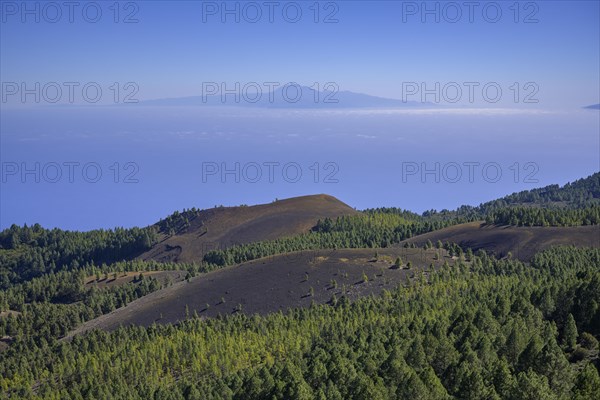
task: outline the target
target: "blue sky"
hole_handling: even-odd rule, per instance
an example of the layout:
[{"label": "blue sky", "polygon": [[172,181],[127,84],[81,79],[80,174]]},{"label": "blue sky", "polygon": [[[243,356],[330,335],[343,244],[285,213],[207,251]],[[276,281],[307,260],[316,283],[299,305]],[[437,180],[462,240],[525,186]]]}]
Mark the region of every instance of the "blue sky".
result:
[{"label": "blue sky", "polygon": [[[121,2],[79,2],[71,22],[63,2],[0,1],[0,161],[0,229],[23,223],[77,230],[151,224],[174,211],[192,207],[207,208],[217,205],[255,204],[304,194],[329,193],[357,208],[395,206],[419,212],[487,201],[516,191],[571,181],[600,171],[600,112],[581,108],[600,101],[600,1],[476,2],[471,23],[465,2],[344,1],[318,3],[318,20],[315,24],[315,1],[279,2],[270,23],[267,2],[227,2],[226,8],[240,10],[239,23],[231,13],[222,23],[223,2],[155,1]],[[132,97],[139,100],[201,95],[203,83],[293,83],[309,85],[333,82],[342,90],[400,99],[407,83],[425,84],[428,89],[456,82],[464,91],[455,104],[442,97],[439,104],[459,110],[326,110],[212,109],[114,105],[112,83],[118,82],[120,104],[131,91],[124,86],[131,81],[138,90]],[[233,164],[298,163],[303,169],[303,180],[292,184],[279,175],[275,182],[242,182],[214,177],[203,183],[201,174],[204,163]],[[494,183],[479,174],[475,181],[441,182],[412,176],[406,183],[401,178],[403,165],[448,166],[473,163],[501,165],[503,177]],[[82,166],[93,162],[102,168],[102,180],[91,183],[80,175],[68,183],[64,167],[59,182],[7,173],[7,168],[39,166],[43,172],[73,161]],[[76,82],[75,103],[53,108],[48,100],[38,103],[7,92],[24,83],[30,89],[36,84]],[[96,82],[104,94],[95,106],[82,100],[81,86]],[[494,82],[503,92],[499,102],[486,102],[481,87]],[[136,183],[123,184],[129,163],[137,165]],[[336,183],[324,182],[328,162],[337,165]],[[256,16],[248,4],[260,6],[263,15],[255,24],[244,19]],[[422,8],[439,9],[439,21],[430,13],[423,22]],[[478,84],[469,103],[467,82]],[[295,8],[303,10],[299,22],[291,23]],[[320,179],[312,180],[315,162],[319,164]],[[49,4],[62,6],[60,19]],[[85,20],[96,18],[95,7],[102,13],[95,24]],[[406,100],[421,101],[420,92]],[[457,4],[462,14],[453,24],[455,16]],[[123,23],[128,14],[138,22]],[[338,22],[325,24],[327,15]],[[114,180],[114,165],[121,174]],[[535,179],[525,179],[533,170]]]},{"label": "blue sky", "polygon": [[[201,93],[202,82],[298,82],[304,84],[336,82],[341,89],[401,99],[402,82],[425,82],[429,85],[451,82],[500,82],[508,99],[508,87],[514,82],[535,82],[539,87],[539,105],[558,108],[584,105],[599,102],[599,1],[566,1],[520,2],[517,17],[513,2],[478,2],[473,11],[473,23],[469,22],[469,9],[458,2],[462,15],[455,24],[449,21],[457,10],[442,2],[363,1],[320,2],[319,23],[314,23],[314,2],[282,2],[274,10],[274,22],[270,24],[266,2],[252,2],[260,7],[263,16],[256,23],[248,22],[255,14],[242,2],[228,2],[227,8],[239,7],[239,23],[235,23],[235,15],[226,15],[226,23],[221,23],[222,2],[177,1],[138,1],[135,8],[122,1],[117,24],[111,2],[100,2],[102,15],[97,24],[84,21],[82,6],[74,10],[74,23],[68,22],[68,11],[64,6],[58,23],[50,23],[55,11],[40,9],[40,23],[35,23],[34,16],[26,15],[26,23],[21,22],[21,11],[9,15],[5,3],[0,43],[2,48],[2,81],[29,82],[126,82],[133,81],[139,85],[139,99],[196,95]],[[299,6],[303,13],[298,23],[289,23],[284,17],[283,7],[290,3]],[[427,15],[425,24],[421,22],[421,10],[411,15],[413,5],[433,9],[439,7],[439,24],[433,15]],[[503,13],[496,24],[486,21],[493,18],[498,4]],[[138,23],[122,23],[131,12]],[[287,18],[294,18],[294,7],[288,6]],[[323,23],[331,13],[338,23]],[[205,14],[213,4],[218,8],[215,14]],[[93,17],[94,7],[87,11]]]}]

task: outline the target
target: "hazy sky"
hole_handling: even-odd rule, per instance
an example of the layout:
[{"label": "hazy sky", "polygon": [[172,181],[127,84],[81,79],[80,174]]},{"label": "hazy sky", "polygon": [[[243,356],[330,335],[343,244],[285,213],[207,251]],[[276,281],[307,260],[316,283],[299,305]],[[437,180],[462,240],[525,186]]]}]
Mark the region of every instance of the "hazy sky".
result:
[{"label": "hazy sky", "polygon": [[[90,1],[21,2],[0,0],[0,228],[23,223],[70,229],[146,225],[185,207],[209,208],[218,205],[256,204],[299,195],[329,193],[357,208],[395,206],[419,212],[484,202],[518,191],[580,179],[600,170],[600,111],[581,108],[600,102],[600,1],[487,1],[429,2],[377,1],[138,2]],[[342,90],[419,102],[425,101],[448,107],[415,107],[397,110],[293,110],[143,106],[121,106],[128,101],[202,95],[207,83],[234,89],[255,82],[263,93],[273,86],[294,82],[323,90],[327,82]],[[206,165],[226,171],[238,166],[237,176],[218,174],[204,176]],[[297,182],[281,172],[285,165],[295,165],[303,174]],[[267,177],[271,163],[280,163],[276,178],[271,182]],[[472,181],[467,176],[474,162],[480,169]],[[258,164],[263,176],[257,183],[251,176]],[[405,166],[422,170],[405,178]],[[433,167],[442,180],[426,172]],[[492,165],[490,176],[481,171]]]},{"label": "hazy sky", "polygon": [[[503,91],[502,101],[494,105],[508,105],[517,96],[519,106],[530,106],[523,102],[527,94],[540,101],[535,106],[557,108],[576,107],[599,102],[599,33],[600,10],[598,1],[479,2],[327,1],[271,2],[266,1],[250,2],[152,1],[122,2],[115,8],[112,2],[80,2],[71,9],[62,2],[2,2],[1,55],[2,82],[60,82],[99,82],[105,90],[113,82],[134,82],[139,86],[138,99],[201,95],[203,82],[235,83],[296,82],[304,84],[335,82],[341,89],[401,99],[405,82],[424,83],[430,88],[456,81],[465,91],[455,104],[470,104],[464,82],[478,82],[481,86],[474,91],[474,105],[485,105],[481,87],[490,82],[497,82]],[[520,93],[510,88],[517,81]],[[538,86],[522,88],[529,81]],[[419,93],[411,99],[420,100]]]}]

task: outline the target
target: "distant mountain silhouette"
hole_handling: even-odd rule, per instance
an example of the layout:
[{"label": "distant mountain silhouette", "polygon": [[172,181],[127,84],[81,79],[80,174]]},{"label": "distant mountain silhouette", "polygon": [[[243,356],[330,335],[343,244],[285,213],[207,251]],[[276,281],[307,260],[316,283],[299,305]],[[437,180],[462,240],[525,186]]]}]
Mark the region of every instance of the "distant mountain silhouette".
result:
[{"label": "distant mountain silhouette", "polygon": [[242,94],[238,93],[237,97],[233,94],[228,94],[224,96],[220,94],[174,98],[170,98],[142,101],[138,104],[143,105],[166,106],[210,106],[256,108],[276,108],[280,109],[291,108],[315,109],[364,108],[376,108],[433,107],[432,103],[424,103],[413,101],[404,101],[397,99],[385,98],[347,91],[318,91],[309,87],[294,85],[287,85],[276,89],[271,92],[266,91],[258,92],[247,91]]},{"label": "distant mountain silhouette", "polygon": [[600,110],[600,104],[593,104],[595,105],[590,105],[582,108],[588,109],[599,110]]}]

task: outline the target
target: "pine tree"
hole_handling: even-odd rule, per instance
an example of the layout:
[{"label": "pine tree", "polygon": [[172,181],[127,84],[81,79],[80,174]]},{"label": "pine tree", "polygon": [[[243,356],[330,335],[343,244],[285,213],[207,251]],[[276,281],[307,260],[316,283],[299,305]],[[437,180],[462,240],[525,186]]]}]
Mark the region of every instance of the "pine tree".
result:
[{"label": "pine tree", "polygon": [[592,363],[588,363],[579,373],[576,378],[575,384],[573,388],[573,400],[585,400],[600,399],[600,377],[597,370]]},{"label": "pine tree", "polygon": [[572,351],[575,349],[578,336],[577,326],[574,318],[572,314],[569,314],[563,332],[563,345],[568,351]]}]

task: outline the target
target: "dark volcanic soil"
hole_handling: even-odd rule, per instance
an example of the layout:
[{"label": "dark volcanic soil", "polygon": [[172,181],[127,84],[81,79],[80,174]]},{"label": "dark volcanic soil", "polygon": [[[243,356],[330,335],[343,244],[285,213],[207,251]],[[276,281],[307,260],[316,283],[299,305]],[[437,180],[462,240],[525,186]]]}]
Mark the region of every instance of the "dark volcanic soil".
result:
[{"label": "dark volcanic soil", "polygon": [[[435,246],[438,240],[444,242],[453,242],[465,248],[469,247],[474,251],[482,249],[500,258],[506,256],[510,251],[514,258],[529,262],[535,253],[556,245],[572,245],[586,247],[600,247],[600,226],[556,227],[523,227],[488,225],[481,222],[474,222],[454,226],[414,237],[404,242],[414,243],[418,246],[423,246],[429,239]],[[399,246],[405,245],[403,241]]]},{"label": "dark volcanic soil", "polygon": [[[352,300],[360,296],[381,293],[384,288],[390,290],[405,282],[417,273],[428,270],[431,263],[437,269],[447,260],[451,266],[455,261],[446,256],[444,250],[440,252],[439,260],[434,260],[435,250],[389,248],[385,249],[352,249],[299,252],[261,259],[215,271],[174,285],[139,299],[122,308],[84,324],[70,335],[77,334],[93,328],[112,330],[122,325],[133,324],[147,326],[153,323],[174,323],[186,318],[186,305],[190,316],[196,313],[202,317],[211,317],[239,312],[264,314],[296,307],[308,307],[312,303],[329,303],[334,294],[339,299],[343,294]],[[399,255],[405,264],[409,261],[413,264],[410,269],[395,269],[391,266]],[[365,283],[363,273],[369,278]],[[378,260],[373,259],[377,250]]]}]

